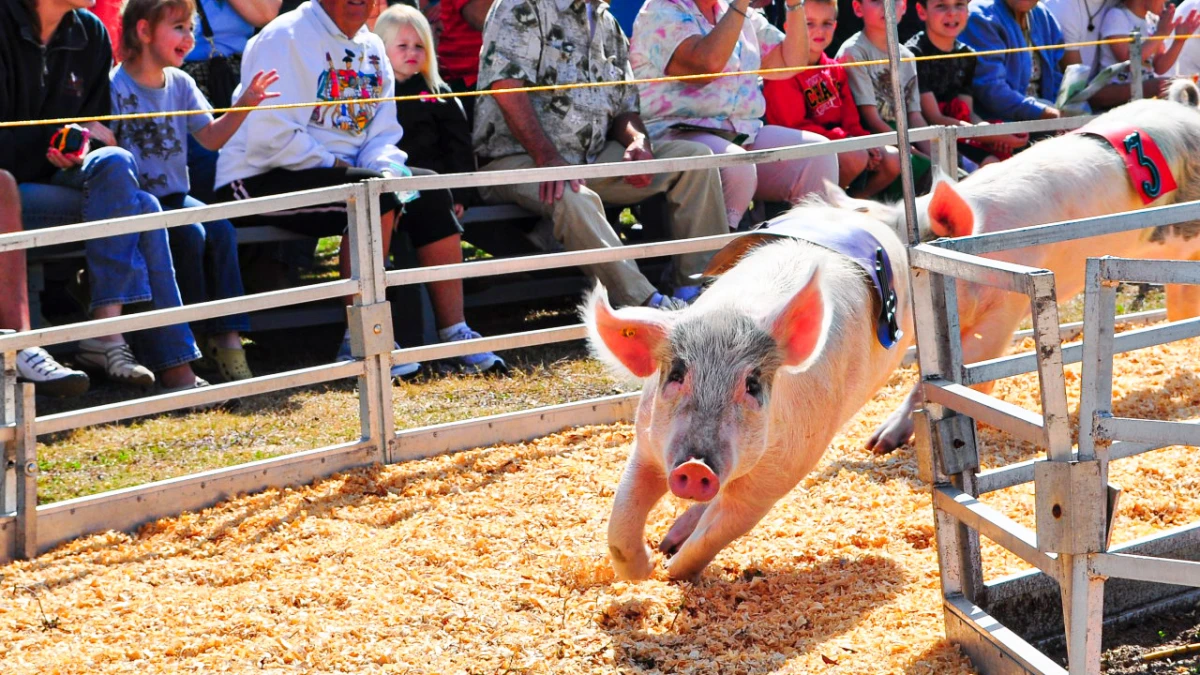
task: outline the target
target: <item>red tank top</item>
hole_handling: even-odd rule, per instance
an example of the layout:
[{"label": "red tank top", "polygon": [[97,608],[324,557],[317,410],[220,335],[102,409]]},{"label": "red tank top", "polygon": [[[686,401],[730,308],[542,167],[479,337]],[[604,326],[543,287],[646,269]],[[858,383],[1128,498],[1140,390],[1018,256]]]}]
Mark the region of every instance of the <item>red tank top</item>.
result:
[{"label": "red tank top", "polygon": [[482,33],[471,27],[462,16],[461,10],[466,5],[468,0],[441,0],[440,17],[443,27],[437,47],[437,54],[440,73],[446,80],[462,78],[468,86],[474,87],[478,76],[479,56],[482,44]]}]

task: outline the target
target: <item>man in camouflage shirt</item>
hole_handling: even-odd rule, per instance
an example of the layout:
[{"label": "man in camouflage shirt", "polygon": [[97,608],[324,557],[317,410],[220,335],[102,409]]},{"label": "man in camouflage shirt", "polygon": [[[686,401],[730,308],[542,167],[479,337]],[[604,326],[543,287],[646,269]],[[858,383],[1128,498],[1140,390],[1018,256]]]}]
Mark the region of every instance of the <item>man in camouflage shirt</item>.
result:
[{"label": "man in camouflage shirt", "polygon": [[[485,171],[710,155],[708,147],[688,141],[663,141],[652,147],[638,112],[638,94],[634,84],[484,96],[477,105],[473,141]],[[478,89],[501,89],[583,82],[624,82],[632,78],[628,59],[628,41],[604,2],[593,0],[496,0],[484,27]],[[604,216],[603,202],[628,206],[665,191],[670,213],[669,232],[674,239],[728,233],[718,169],[714,169],[599,179],[554,181],[546,183],[481,187],[479,192],[488,202],[513,202],[553,220],[554,236],[568,250],[617,247],[622,243]],[[586,267],[607,287],[614,304],[682,308],[676,297],[660,295],[631,260]],[[692,276],[701,272],[712,253],[677,255],[674,267],[675,296],[695,297]]]}]

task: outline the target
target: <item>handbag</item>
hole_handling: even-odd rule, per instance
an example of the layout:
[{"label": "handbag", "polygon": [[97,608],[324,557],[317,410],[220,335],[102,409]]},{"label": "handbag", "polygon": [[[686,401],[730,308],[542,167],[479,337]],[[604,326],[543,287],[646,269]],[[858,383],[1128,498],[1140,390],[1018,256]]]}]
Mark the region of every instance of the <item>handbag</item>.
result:
[{"label": "handbag", "polygon": [[205,64],[207,71],[205,79],[210,102],[215,108],[227,108],[232,104],[234,91],[240,83],[240,54],[229,57],[219,52],[213,39],[213,32],[205,13],[202,0],[196,3],[201,25],[203,35],[210,45],[210,57]]}]

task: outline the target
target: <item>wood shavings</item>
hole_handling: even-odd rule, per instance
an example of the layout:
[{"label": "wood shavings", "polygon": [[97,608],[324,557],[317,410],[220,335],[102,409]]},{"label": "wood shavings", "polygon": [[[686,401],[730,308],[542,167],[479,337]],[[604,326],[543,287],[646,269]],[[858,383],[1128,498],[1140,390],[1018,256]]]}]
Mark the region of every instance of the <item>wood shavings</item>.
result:
[{"label": "wood shavings", "polygon": [[[916,377],[911,369],[900,372],[838,436],[818,467],[751,532],[722,551],[698,583],[670,583],[660,568],[653,579],[638,584],[615,581],[604,544],[608,513],[634,435],[630,425],[583,427],[533,441],[344,474],[309,486],[240,497],[206,511],[154,522],[135,535],[109,533],[74,541],[38,559],[0,567],[0,672],[7,674],[156,672],[551,673],[971,673],[971,665],[944,637],[929,489],[918,480],[915,457],[910,447],[880,458],[861,448],[870,431],[896,406]],[[1195,519],[1200,509],[1194,454],[1175,447],[1113,464],[1112,480],[1124,488],[1116,542]],[[1118,357],[1118,414],[1174,419],[1200,415],[1200,382],[1189,371],[1200,358],[1200,342]],[[1031,458],[1037,451],[985,428],[979,433],[988,465]],[[1025,525],[1033,525],[1031,490],[1015,488],[987,497],[989,503]],[[998,396],[1036,410],[1032,375],[1001,382]],[[990,578],[1021,569],[1025,564],[985,542],[985,568]],[[660,539],[685,505],[668,499],[652,514],[648,533]],[[1078,367],[1067,383],[1077,401]]]}]

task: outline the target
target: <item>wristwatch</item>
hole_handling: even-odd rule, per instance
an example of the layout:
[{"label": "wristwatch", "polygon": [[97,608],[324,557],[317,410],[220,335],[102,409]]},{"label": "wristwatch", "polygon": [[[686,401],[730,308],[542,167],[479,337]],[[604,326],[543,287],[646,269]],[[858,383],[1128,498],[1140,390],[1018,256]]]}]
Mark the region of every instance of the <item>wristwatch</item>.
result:
[{"label": "wristwatch", "polygon": [[785,0],[785,7],[788,12],[803,8],[805,4],[805,0],[800,0],[794,4],[788,4]]}]

